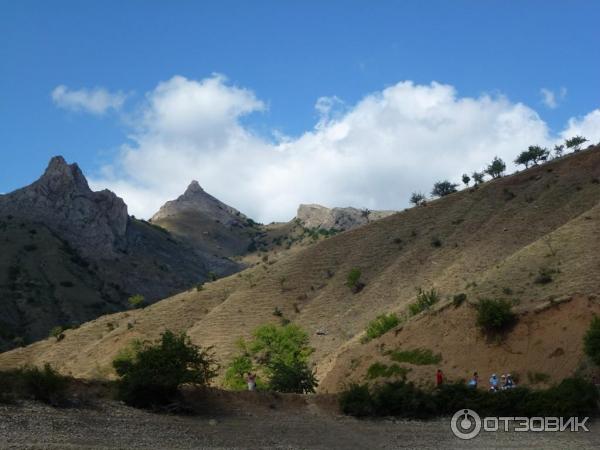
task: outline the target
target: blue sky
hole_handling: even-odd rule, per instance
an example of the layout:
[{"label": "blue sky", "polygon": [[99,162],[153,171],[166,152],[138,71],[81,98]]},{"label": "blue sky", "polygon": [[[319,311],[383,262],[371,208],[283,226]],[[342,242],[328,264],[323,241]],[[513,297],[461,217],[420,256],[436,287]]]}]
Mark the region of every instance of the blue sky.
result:
[{"label": "blue sky", "polygon": [[[235,125],[264,140],[297,140],[314,129],[323,118],[314,105],[320,97],[336,97],[344,102],[334,117],[340,118],[370,94],[376,94],[408,79],[418,86],[429,86],[432,81],[453,87],[457,98],[503,97],[512,105],[525,104],[548,126],[547,139],[564,131],[570,118],[581,118],[600,107],[600,39],[597,32],[600,3],[592,1],[217,1],[32,1],[0,2],[0,130],[4,159],[0,171],[0,192],[8,192],[36,179],[53,154],[62,154],[70,161],[77,161],[89,177],[115,190],[119,185],[128,204],[143,193],[156,194],[157,187],[131,173],[124,164],[123,147],[142,125],[138,116],[159,84],[178,76],[201,82],[216,73],[224,75],[223,86],[248,90],[262,106],[234,116]],[[71,90],[100,88],[126,96],[123,105],[98,115],[59,106],[50,94],[60,84]],[[323,197],[307,189],[306,201],[357,202],[377,207],[394,206],[389,198],[376,193],[390,190],[384,184],[367,196],[326,194],[329,188],[325,180],[321,186]],[[200,171],[197,178],[204,174],[209,188],[266,220],[290,215],[288,209],[260,210],[247,199],[228,194],[227,186],[209,181],[213,178]],[[374,185],[380,182],[371,172],[350,171],[347,176],[371,178]],[[544,104],[541,89],[552,91],[555,104]],[[172,196],[181,184],[173,182],[159,198]],[[205,152],[204,137],[196,138],[194,151]],[[132,152],[144,152],[138,133]],[[256,202],[268,201],[269,189],[264,189],[263,197]],[[337,165],[321,175],[327,181]],[[278,201],[297,201],[292,194]],[[261,167],[279,164],[267,159]],[[178,178],[176,171],[163,176]],[[405,195],[405,187],[393,195]],[[138,206],[141,215],[148,211]]]}]

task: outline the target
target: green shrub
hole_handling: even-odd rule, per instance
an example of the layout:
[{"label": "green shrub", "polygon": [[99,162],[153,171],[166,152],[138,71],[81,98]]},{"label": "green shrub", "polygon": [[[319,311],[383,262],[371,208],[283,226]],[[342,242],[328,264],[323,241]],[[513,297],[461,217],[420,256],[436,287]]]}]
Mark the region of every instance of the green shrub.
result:
[{"label": "green shrub", "polygon": [[306,361],[296,360],[289,363],[285,363],[281,361],[274,362],[270,367],[271,375],[269,382],[269,388],[277,392],[305,394],[308,393],[314,393],[318,383],[314,371],[310,369]]},{"label": "green shrub", "polygon": [[584,337],[584,352],[595,364],[600,366],[600,317],[594,316],[591,321],[590,326],[586,333]]},{"label": "green shrub", "polygon": [[308,368],[308,359],[314,350],[309,345],[308,334],[298,326],[290,323],[286,323],[280,326],[272,324],[264,325],[256,329],[253,333],[253,337],[250,341],[240,340],[238,344],[241,353],[232,362],[226,371],[225,380],[226,386],[233,389],[242,389],[245,383],[244,374],[251,372],[258,373],[257,386],[281,392],[313,392],[317,382],[313,372]]},{"label": "green shrub", "polygon": [[388,352],[388,354],[392,360],[400,363],[408,363],[416,365],[430,365],[437,364],[443,360],[441,354],[435,354],[429,349],[418,348],[420,349],[406,350],[393,350]]},{"label": "green shrub", "polygon": [[347,279],[346,285],[351,289],[353,293],[357,293],[361,291],[364,287],[364,283],[360,281],[361,274],[361,270],[357,268],[352,268],[348,274]]},{"label": "green shrub", "polygon": [[26,367],[20,370],[19,374],[21,379],[23,392],[25,395],[34,399],[48,404],[57,405],[65,401],[68,384],[68,379],[57,372],[49,364],[45,364],[43,369],[35,367]]},{"label": "green shrub", "polygon": [[65,338],[64,331],[69,328],[62,326],[55,326],[50,330],[49,337],[54,337],[56,341],[60,341]]},{"label": "green shrub", "polygon": [[506,330],[516,323],[517,317],[512,311],[512,302],[505,300],[481,299],[477,306],[478,315],[477,316],[477,325],[487,332],[500,332]]},{"label": "green shrub", "polygon": [[465,293],[461,293],[453,296],[453,304],[455,308],[457,308],[461,306],[467,299],[467,295]]},{"label": "green shrub", "polygon": [[253,366],[252,361],[248,355],[239,355],[234,358],[225,372],[224,385],[226,388],[234,390],[245,390],[247,385],[245,375],[253,371]]},{"label": "green shrub", "polygon": [[184,333],[178,335],[168,330],[163,333],[158,341],[153,344],[149,343],[137,343],[127,352],[122,353],[113,362],[113,366],[120,378],[118,382],[118,392],[120,399],[133,406],[146,407],[167,405],[178,397],[178,388],[183,384],[208,385],[211,379],[216,376],[218,367],[210,348],[204,350],[193,344]]},{"label": "green shrub", "polygon": [[375,319],[369,323],[366,329],[366,335],[363,337],[362,342],[365,343],[373,339],[380,337],[388,331],[397,326],[400,322],[396,314],[392,313],[388,314],[384,314],[380,315]]},{"label": "green shrub", "polygon": [[375,415],[376,411],[368,385],[352,384],[340,394],[339,399],[340,407],[343,413],[351,416],[359,417]]},{"label": "green shrub", "polygon": [[411,316],[418,314],[423,311],[430,309],[432,305],[433,305],[439,301],[439,293],[433,288],[429,291],[425,291],[419,288],[417,294],[417,299],[415,303],[409,304],[409,312]]},{"label": "green shrub", "polygon": [[541,268],[540,267],[538,274],[535,279],[535,283],[540,284],[547,284],[553,281],[553,275],[557,273],[557,270],[545,267]]},{"label": "green shrub", "polygon": [[591,416],[598,413],[599,392],[593,384],[580,379],[564,379],[560,384],[547,389],[534,391],[522,387],[494,393],[470,388],[464,383],[451,383],[443,385],[433,391],[425,391],[403,380],[380,384],[371,388],[366,385],[352,385],[339,395],[340,405],[343,413],[357,416],[391,416],[420,419],[451,415],[458,410],[466,408],[474,410],[484,416],[540,417],[549,416],[567,417],[576,416]]},{"label": "green shrub", "polygon": [[376,362],[370,366],[367,370],[366,378],[370,380],[383,377],[388,378],[394,376],[399,376],[404,379],[407,375],[410,370],[409,368],[402,367],[397,364],[393,364],[389,366],[382,363]]},{"label": "green shrub", "polygon": [[128,298],[128,302],[131,307],[134,308],[141,308],[145,305],[145,300],[144,296],[140,295],[139,293]]}]

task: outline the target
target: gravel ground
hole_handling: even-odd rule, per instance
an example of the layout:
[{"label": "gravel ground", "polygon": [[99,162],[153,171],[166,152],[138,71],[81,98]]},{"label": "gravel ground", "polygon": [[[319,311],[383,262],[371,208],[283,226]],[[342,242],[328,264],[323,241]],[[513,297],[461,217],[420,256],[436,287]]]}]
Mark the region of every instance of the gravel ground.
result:
[{"label": "gravel ground", "polygon": [[324,411],[314,404],[293,412],[288,408],[265,410],[259,408],[252,414],[237,413],[212,417],[159,415],[127,407],[119,402],[104,400],[84,408],[70,408],[58,409],[32,402],[25,402],[18,405],[0,405],[0,449],[220,449],[385,449],[408,448],[430,449],[471,448],[515,448],[600,449],[600,422],[591,424],[589,433],[516,433],[512,432],[486,433],[470,441],[462,441],[452,436],[448,419],[428,422],[383,420],[358,420]]}]

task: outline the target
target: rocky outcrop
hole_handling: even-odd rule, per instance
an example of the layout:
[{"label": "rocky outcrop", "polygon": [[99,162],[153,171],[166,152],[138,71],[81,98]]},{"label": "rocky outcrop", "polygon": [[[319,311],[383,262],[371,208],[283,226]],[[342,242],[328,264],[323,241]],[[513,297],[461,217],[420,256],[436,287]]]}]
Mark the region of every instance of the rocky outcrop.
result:
[{"label": "rocky outcrop", "polygon": [[166,202],[151,219],[152,223],[162,219],[188,212],[200,213],[208,216],[226,226],[230,226],[234,224],[246,222],[247,218],[237,210],[222,202],[204,191],[197,181],[193,180],[189,185],[184,193],[175,200]]},{"label": "rocky outcrop", "polygon": [[13,215],[29,221],[42,223],[54,231],[84,255],[109,257],[114,255],[116,250],[124,248],[128,221],[127,207],[123,200],[110,191],[93,192],[89,187],[87,181],[77,164],[67,164],[60,155],[52,158],[45,172],[40,179],[30,185],[0,197],[0,216]]},{"label": "rocky outcrop", "polygon": [[371,222],[389,216],[397,211],[378,211],[362,210],[352,207],[338,208],[329,208],[315,204],[301,204],[298,209],[296,219],[300,221],[302,225],[309,228],[334,229],[340,231],[344,231],[364,225]]},{"label": "rocky outcrop", "polygon": [[176,199],[165,203],[151,219],[151,223],[161,226],[190,245],[199,252],[222,257],[232,257],[241,255],[247,252],[259,230],[258,225],[237,210],[222,202],[203,190],[198,182],[193,180],[184,193]]}]

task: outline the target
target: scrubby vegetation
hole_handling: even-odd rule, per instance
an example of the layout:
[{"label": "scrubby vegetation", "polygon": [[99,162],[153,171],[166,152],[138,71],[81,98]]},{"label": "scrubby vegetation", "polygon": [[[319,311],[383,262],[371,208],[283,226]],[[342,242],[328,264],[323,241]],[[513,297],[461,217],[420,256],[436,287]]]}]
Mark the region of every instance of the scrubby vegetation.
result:
[{"label": "scrubby vegetation", "polygon": [[458,185],[447,180],[439,181],[435,183],[433,188],[431,192],[432,195],[438,197],[443,197],[450,194],[455,192]]},{"label": "scrubby vegetation", "polygon": [[113,366],[120,378],[118,384],[118,396],[128,404],[139,407],[162,407],[178,399],[179,387],[184,384],[191,384],[205,386],[216,376],[218,367],[210,348],[203,349],[191,343],[188,337],[183,333],[179,335],[167,330],[161,336],[155,343],[141,342],[136,342],[113,361]]},{"label": "scrubby vegetation", "polygon": [[140,295],[139,293],[128,298],[128,302],[131,307],[135,309],[136,308],[142,308],[145,304],[145,300],[144,296]]},{"label": "scrubby vegetation", "polygon": [[56,406],[59,406],[65,403],[68,384],[68,378],[61,375],[47,363],[43,368],[33,367],[25,367],[13,370],[0,372],[0,402],[12,402],[18,399],[30,399],[39,401]]},{"label": "scrubby vegetation", "polygon": [[397,376],[405,379],[410,369],[405,367],[402,367],[397,364],[386,365],[382,363],[376,362],[371,365],[367,370],[366,378],[372,380],[378,378],[387,378]]},{"label": "scrubby vegetation", "polygon": [[251,341],[240,340],[238,344],[241,353],[233,359],[225,374],[225,387],[237,390],[244,389],[246,385],[245,376],[249,373],[257,373],[257,388],[285,392],[305,393],[314,392],[317,385],[317,381],[313,371],[308,364],[308,358],[314,350],[309,345],[308,334],[295,324],[288,324],[280,326],[270,324],[259,327],[255,330]]},{"label": "scrubby vegetation", "polygon": [[435,354],[429,349],[419,348],[421,349],[405,350],[392,350],[387,353],[392,361],[403,363],[407,363],[415,365],[431,365],[440,363],[443,357],[439,354]]},{"label": "scrubby vegetation", "polygon": [[362,273],[360,269],[356,268],[352,268],[348,274],[347,279],[346,285],[351,289],[353,293],[358,293],[363,289],[365,285],[360,279]]},{"label": "scrubby vegetation", "polygon": [[413,303],[409,304],[409,312],[411,316],[418,314],[423,311],[430,309],[434,304],[438,302],[440,298],[438,292],[433,288],[429,291],[425,291],[419,288],[417,294],[417,300]]},{"label": "scrubby vegetation", "polygon": [[509,328],[516,323],[517,318],[512,309],[512,302],[503,299],[499,300],[491,299],[481,299],[477,305],[477,309],[478,313],[477,318],[477,325],[481,327],[485,332],[491,333],[495,333],[503,331]]},{"label": "scrubby vegetation", "polygon": [[366,329],[366,333],[362,340],[363,343],[369,342],[370,340],[375,339],[381,336],[390,330],[398,325],[400,321],[396,314],[391,313],[389,314],[384,314],[380,315],[375,319],[369,323]]},{"label": "scrubby vegetation", "polygon": [[584,352],[596,365],[600,366],[600,317],[595,315],[592,319],[590,326],[586,333],[584,337]]},{"label": "scrubby vegetation", "polygon": [[476,411],[483,416],[511,416],[532,417],[555,416],[564,417],[597,415],[599,395],[597,388],[592,384],[581,379],[570,378],[563,381],[559,384],[544,390],[532,390],[522,387],[494,393],[470,388],[463,383],[445,384],[432,391],[428,391],[418,388],[412,383],[401,380],[370,387],[366,384],[350,386],[340,397],[340,405],[343,413],[355,416],[392,416],[416,419],[424,419],[451,415],[458,410],[466,408]]}]

